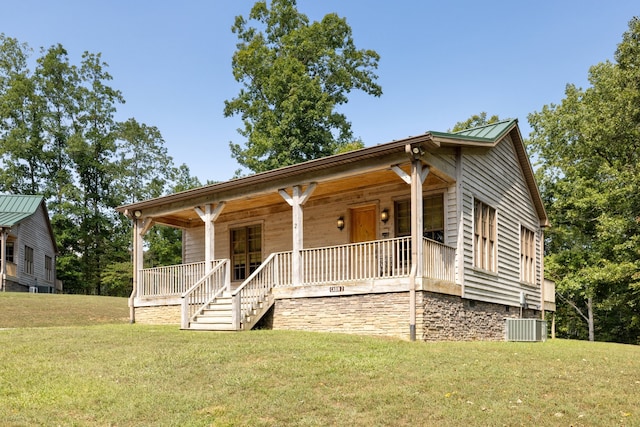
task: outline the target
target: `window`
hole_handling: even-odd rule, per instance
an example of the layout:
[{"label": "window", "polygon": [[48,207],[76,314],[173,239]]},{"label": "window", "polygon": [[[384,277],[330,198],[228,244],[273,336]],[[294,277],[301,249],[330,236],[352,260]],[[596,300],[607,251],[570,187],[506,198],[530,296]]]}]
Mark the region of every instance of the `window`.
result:
[{"label": "window", "polygon": [[14,263],[14,242],[11,241],[6,243],[6,254],[5,252],[6,257],[6,261],[9,262]]},{"label": "window", "polygon": [[27,274],[33,274],[34,272],[34,253],[33,248],[29,247],[30,246],[25,246],[24,259],[24,264],[23,271]]},{"label": "window", "polygon": [[45,279],[49,281],[51,281],[53,277],[53,266],[52,257],[48,256],[45,256]]},{"label": "window", "polygon": [[475,267],[494,272],[497,272],[497,264],[496,260],[497,248],[496,242],[497,238],[496,209],[476,200],[474,204],[474,263]]},{"label": "window", "polygon": [[[444,244],[444,209],[443,194],[437,194],[423,197],[423,236]],[[395,228],[396,226],[395,237],[406,236],[411,235],[411,204],[409,199],[395,202]]]},{"label": "window", "polygon": [[233,281],[245,280],[250,274],[256,270],[261,263],[262,256],[261,243],[261,225],[249,226],[230,230],[231,238],[231,261],[233,269],[232,278]]},{"label": "window", "polygon": [[520,275],[521,281],[526,283],[535,284],[535,233],[525,227],[521,227],[520,258]]}]

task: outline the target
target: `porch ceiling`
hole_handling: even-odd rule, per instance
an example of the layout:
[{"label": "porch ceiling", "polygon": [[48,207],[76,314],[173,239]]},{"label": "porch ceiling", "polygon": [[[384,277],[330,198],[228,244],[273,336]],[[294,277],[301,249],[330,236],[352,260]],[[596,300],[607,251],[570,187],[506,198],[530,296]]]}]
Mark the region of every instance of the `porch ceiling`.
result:
[{"label": "porch ceiling", "polygon": [[[384,168],[361,174],[314,182],[318,183],[312,195],[311,200],[330,197],[350,191],[385,185],[400,179],[397,174],[388,168]],[[247,194],[237,198],[225,200],[226,204],[218,220],[224,221],[226,217],[234,217],[241,212],[245,214],[253,209],[260,208],[270,209],[272,213],[291,211],[290,207],[277,191],[265,193]],[[183,228],[203,227],[203,223],[195,210],[196,205],[157,215],[150,215],[156,223]],[[448,185],[448,180],[436,173],[430,173],[424,185],[430,187]],[[400,166],[405,172],[410,173],[410,165]],[[309,183],[299,183],[304,186]]]}]

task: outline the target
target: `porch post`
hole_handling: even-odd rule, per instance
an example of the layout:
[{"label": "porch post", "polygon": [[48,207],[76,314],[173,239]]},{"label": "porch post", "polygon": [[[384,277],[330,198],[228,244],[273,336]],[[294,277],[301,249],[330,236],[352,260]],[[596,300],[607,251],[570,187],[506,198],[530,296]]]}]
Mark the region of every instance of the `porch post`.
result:
[{"label": "porch post", "polygon": [[424,268],[423,249],[423,199],[422,195],[423,191],[423,183],[430,171],[429,166],[424,166],[420,160],[415,160],[412,162],[411,177],[411,223],[412,253],[413,259],[416,266],[416,277],[422,277]]},{"label": "porch post", "polygon": [[4,228],[0,228],[0,260],[1,264],[0,271],[0,287],[4,293],[6,290],[6,247],[7,233]]},{"label": "porch post", "polygon": [[225,206],[225,202],[219,202],[215,209],[212,210],[212,205],[210,204],[205,205],[205,210],[203,211],[199,207],[195,207],[195,210],[205,225],[205,273],[209,273],[212,269],[212,263],[215,258],[215,227],[214,222],[219,216]]},{"label": "porch post", "polygon": [[293,187],[291,196],[284,189],[280,189],[279,193],[288,204],[293,207],[292,218],[293,235],[292,250],[292,282],[293,286],[298,286],[302,283],[303,273],[301,266],[301,251],[303,248],[303,206],[316,188],[317,183],[312,183],[307,186],[304,192],[301,192],[301,186],[297,185]]},{"label": "porch post", "polygon": [[130,322],[135,324],[134,298],[140,294],[140,287],[142,284],[141,272],[143,268],[143,236],[146,234],[153,224],[153,220],[151,218],[141,219],[133,217],[133,289],[129,300],[130,312]]}]

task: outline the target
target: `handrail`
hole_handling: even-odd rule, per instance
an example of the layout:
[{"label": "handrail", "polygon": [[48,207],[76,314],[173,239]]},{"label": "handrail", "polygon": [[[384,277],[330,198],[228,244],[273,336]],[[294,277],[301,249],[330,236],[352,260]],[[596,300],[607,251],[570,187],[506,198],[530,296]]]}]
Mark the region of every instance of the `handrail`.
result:
[{"label": "handrail", "polygon": [[182,294],[181,325],[182,329],[187,329],[194,318],[204,310],[211,301],[218,297],[225,291],[230,291],[230,259],[219,260],[213,269]]},{"label": "handrail", "polygon": [[233,321],[236,329],[241,329],[242,319],[246,319],[252,312],[258,309],[260,304],[268,300],[272,288],[284,283],[291,284],[291,252],[280,252],[278,253],[272,253],[240,286],[232,293],[233,301]]}]

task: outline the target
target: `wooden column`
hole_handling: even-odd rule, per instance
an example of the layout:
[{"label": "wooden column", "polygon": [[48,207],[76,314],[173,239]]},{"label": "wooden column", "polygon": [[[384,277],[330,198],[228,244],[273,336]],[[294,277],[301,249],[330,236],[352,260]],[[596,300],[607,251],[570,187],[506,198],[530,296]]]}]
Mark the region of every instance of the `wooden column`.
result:
[{"label": "wooden column", "polygon": [[411,175],[409,175],[396,165],[390,167],[404,182],[411,185],[411,218],[412,262],[416,267],[416,276],[422,277],[424,263],[422,258],[423,250],[422,240],[423,234],[423,199],[422,201],[423,184],[430,171],[429,167],[422,164],[421,160],[417,159],[412,161],[411,168]]},{"label": "wooden column", "polygon": [[141,272],[143,268],[143,262],[144,248],[143,237],[153,225],[153,220],[150,218],[143,219],[134,217],[133,222],[133,288],[129,303],[130,303],[130,319],[131,323],[135,322],[134,302],[133,299],[140,294],[141,278]]},{"label": "wooden column", "polygon": [[300,185],[293,186],[292,195],[288,194],[285,189],[280,189],[279,193],[283,198],[292,208],[292,225],[293,231],[292,254],[292,282],[293,286],[298,286],[302,283],[303,273],[301,265],[301,251],[303,248],[303,206],[316,188],[316,183],[310,183],[303,193]]},{"label": "wooden column", "polygon": [[225,202],[221,202],[217,204],[216,209],[212,209],[212,205],[210,204],[205,205],[204,210],[196,206],[195,210],[205,225],[205,273],[208,273],[213,268],[212,263],[215,258],[215,227],[214,222],[219,216],[225,206]]},{"label": "wooden column", "polygon": [[[424,166],[418,155],[413,157],[411,165],[411,175],[406,174],[401,168],[395,165],[390,168],[402,179],[411,186],[411,255],[412,265],[409,279],[410,283],[410,339],[415,342],[416,336],[416,277],[422,278],[424,261],[423,256],[423,205],[422,188],[425,180],[430,171],[429,166]],[[409,154],[413,152],[411,147],[407,145],[406,149]]]},{"label": "wooden column", "polygon": [[4,228],[0,228],[0,259],[1,263],[0,274],[0,287],[4,293],[6,290],[6,247],[7,233]]},{"label": "wooden column", "polygon": [[424,267],[423,252],[423,232],[424,228],[423,223],[423,184],[430,170],[428,166],[424,166],[420,160],[415,160],[412,162],[411,185],[411,221],[412,253],[413,259],[416,266],[416,273],[417,277],[422,277]]}]

